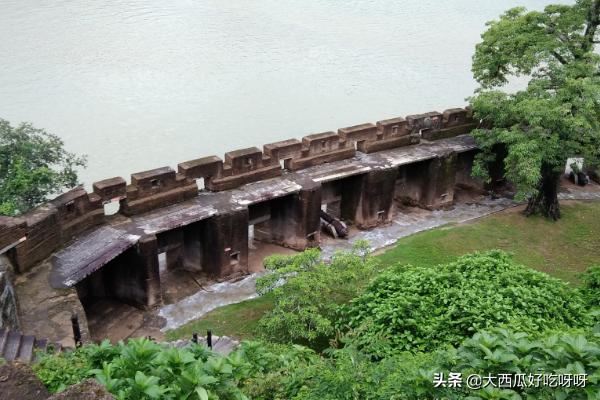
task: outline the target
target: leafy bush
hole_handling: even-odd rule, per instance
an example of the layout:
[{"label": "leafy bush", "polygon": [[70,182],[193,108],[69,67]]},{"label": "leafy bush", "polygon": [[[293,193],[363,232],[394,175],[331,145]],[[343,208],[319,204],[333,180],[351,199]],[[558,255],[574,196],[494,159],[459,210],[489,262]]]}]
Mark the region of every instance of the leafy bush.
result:
[{"label": "leafy bush", "polygon": [[448,398],[489,399],[600,399],[600,333],[571,331],[566,333],[549,332],[540,338],[532,337],[525,333],[516,333],[503,329],[479,332],[464,342],[458,349],[440,353],[437,359],[443,361],[434,369],[441,371],[456,371],[461,372],[463,379],[472,374],[483,376],[497,376],[501,374],[524,374],[526,378],[531,374],[587,375],[585,387],[577,386],[573,384],[562,387],[552,387],[541,385],[537,387],[527,387],[527,384],[510,388],[493,388],[489,386],[478,390],[469,390],[463,385],[462,390],[445,389]]},{"label": "leafy bush", "polygon": [[243,360],[242,352],[235,352],[226,357],[212,353],[200,345],[192,345],[182,348],[168,347],[146,339],[133,339],[112,347],[107,341],[100,345],[89,345],[66,354],[44,356],[41,361],[33,366],[35,372],[51,391],[59,391],[90,376],[94,377],[119,399],[135,400],[140,399],[189,399],[206,400],[210,399],[243,400],[247,398],[238,387],[239,380],[250,375],[249,364]]},{"label": "leafy bush", "polygon": [[374,271],[375,263],[364,251],[361,243],[351,251],[335,253],[329,264],[323,263],[317,250],[310,250],[293,256],[269,258],[265,264],[272,272],[257,281],[258,290],[263,293],[272,291],[276,306],[259,321],[259,330],[265,338],[277,342],[302,344],[318,350],[328,347],[328,341],[335,337],[335,322],[338,317],[339,305],[345,303],[359,294]]},{"label": "leafy bush", "polygon": [[534,332],[554,328],[585,325],[590,323],[581,296],[562,282],[547,275],[516,264],[507,253],[499,251],[491,251],[484,253],[475,253],[461,257],[455,262],[432,268],[405,266],[396,266],[378,276],[364,293],[345,307],[344,329],[352,329],[349,336],[352,341],[367,352],[377,356],[389,355],[399,350],[419,351],[435,349],[449,344],[456,345],[479,330],[502,325],[506,325],[517,331]]},{"label": "leafy bush", "polygon": [[588,268],[582,278],[584,284],[582,291],[587,302],[593,307],[600,307],[600,266],[593,266]]},{"label": "leafy bush", "polygon": [[274,290],[277,287],[284,283],[286,279],[313,268],[321,262],[320,253],[319,249],[310,249],[300,253],[292,255],[285,255],[277,254],[266,257],[263,263],[265,268],[269,273],[257,279],[256,285],[258,293],[262,295]]},{"label": "leafy bush", "polygon": [[[230,400],[251,398],[258,400],[386,400],[443,398],[448,399],[594,399],[600,396],[598,381],[600,377],[600,333],[588,331],[550,332],[540,337],[498,329],[476,333],[459,347],[438,350],[428,353],[397,352],[374,363],[371,357],[352,346],[327,351],[323,356],[303,346],[243,341],[239,348],[227,357],[217,355],[200,346],[194,345],[179,349],[157,344],[145,339],[130,340],[128,344],[87,346],[67,354],[45,356],[42,363],[33,366],[38,376],[45,377],[56,368],[68,368],[72,375],[62,383],[69,384],[78,381],[68,361],[78,360],[79,380],[93,375],[119,399],[193,399]],[[587,374],[587,387],[554,388],[544,387],[468,390],[464,384],[461,388],[434,387],[434,375],[441,372],[447,377],[450,372],[462,373],[463,382],[470,373],[482,376],[505,374]],[[59,382],[56,374],[51,377],[51,382]],[[91,369],[99,363],[103,366],[99,369]]]},{"label": "leafy bush", "polygon": [[420,368],[430,361],[431,355],[421,354],[417,355],[406,353],[387,358],[377,363],[372,362],[369,357],[352,348],[330,351],[330,357],[322,357],[315,355],[305,360],[299,360],[280,367],[250,379],[244,388],[251,399],[270,400],[298,399],[309,400],[397,399],[416,398],[434,398],[433,386],[428,372]]},{"label": "leafy bush", "polygon": [[32,365],[32,369],[48,389],[51,393],[63,391],[69,386],[77,383],[89,377],[93,376],[90,371],[93,367],[93,363],[89,360],[87,353],[87,347],[86,350],[81,349],[71,352],[63,353],[56,355],[52,353],[38,353],[38,361]]},{"label": "leafy bush", "polygon": [[[251,398],[263,400],[358,400],[477,399],[595,399],[600,397],[598,382],[600,375],[600,335],[592,332],[572,331],[562,333],[548,332],[543,336],[535,337],[502,329],[478,332],[457,348],[443,349],[428,353],[399,352],[374,363],[370,357],[350,346],[339,350],[332,350],[327,358],[313,354],[305,358],[285,357],[291,350],[283,348],[279,349],[281,359],[289,359],[287,363],[270,362],[269,367],[245,381],[244,389]],[[468,390],[465,379],[472,373],[483,377],[504,374],[522,374],[526,376],[540,374],[587,374],[586,387],[528,387],[498,388],[488,387],[476,390]],[[441,373],[447,378],[450,372],[461,374],[462,383],[460,388],[434,387],[434,375]]]}]

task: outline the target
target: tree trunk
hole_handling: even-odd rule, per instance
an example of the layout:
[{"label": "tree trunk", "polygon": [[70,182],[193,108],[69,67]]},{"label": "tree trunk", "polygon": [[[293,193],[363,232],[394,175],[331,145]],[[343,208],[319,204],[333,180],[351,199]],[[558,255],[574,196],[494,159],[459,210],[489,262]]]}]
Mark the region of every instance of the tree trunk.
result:
[{"label": "tree trunk", "polygon": [[534,196],[529,199],[528,204],[524,212],[526,216],[528,216],[539,213],[548,218],[551,218],[556,221],[561,217],[558,199],[558,190],[560,178],[560,173],[549,170],[542,171],[542,178],[540,182],[537,195]]}]

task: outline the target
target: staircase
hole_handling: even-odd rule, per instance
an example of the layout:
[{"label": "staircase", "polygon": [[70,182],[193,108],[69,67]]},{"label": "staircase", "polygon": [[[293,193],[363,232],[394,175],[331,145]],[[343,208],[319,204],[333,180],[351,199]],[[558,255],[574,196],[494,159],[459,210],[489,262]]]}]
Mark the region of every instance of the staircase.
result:
[{"label": "staircase", "polygon": [[[2,328],[0,328],[0,357],[7,361],[17,360],[22,362],[29,363],[34,360],[35,354],[35,350],[46,350],[49,344],[46,339],[37,339],[33,336],[28,335],[24,335],[18,332]],[[59,344],[51,344],[55,352],[60,352],[63,347]]]}]

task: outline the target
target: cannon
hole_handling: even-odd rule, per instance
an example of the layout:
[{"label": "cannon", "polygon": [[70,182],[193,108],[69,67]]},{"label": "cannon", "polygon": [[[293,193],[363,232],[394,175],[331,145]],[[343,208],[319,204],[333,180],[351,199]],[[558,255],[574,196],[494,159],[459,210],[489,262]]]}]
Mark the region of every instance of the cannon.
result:
[{"label": "cannon", "polygon": [[321,229],[326,233],[335,238],[347,238],[348,234],[348,230],[346,224],[322,210],[320,212],[321,225]]}]

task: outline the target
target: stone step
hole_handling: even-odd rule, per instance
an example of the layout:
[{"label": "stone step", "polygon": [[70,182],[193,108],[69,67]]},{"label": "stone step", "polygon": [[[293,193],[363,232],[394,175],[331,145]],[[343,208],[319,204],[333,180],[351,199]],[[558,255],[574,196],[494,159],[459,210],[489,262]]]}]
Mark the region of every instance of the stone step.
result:
[{"label": "stone step", "polygon": [[18,353],[16,358],[21,361],[28,363],[33,360],[34,352],[35,337],[27,335],[21,337],[21,345]]},{"label": "stone step", "polygon": [[18,360],[27,363],[34,361],[36,349],[37,350],[47,351],[49,345],[52,346],[54,353],[58,353],[65,350],[59,343],[48,343],[47,339],[36,339],[35,336],[27,335],[23,335],[19,332],[15,331],[10,331],[4,328],[0,330],[0,357],[7,361]]},{"label": "stone step", "polygon": [[21,340],[22,336],[20,333],[13,331],[9,331],[5,346],[4,348],[2,357],[7,361],[14,361],[18,354],[21,344]]}]

